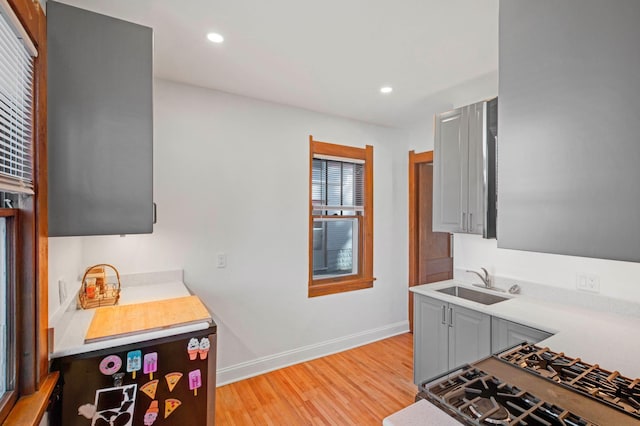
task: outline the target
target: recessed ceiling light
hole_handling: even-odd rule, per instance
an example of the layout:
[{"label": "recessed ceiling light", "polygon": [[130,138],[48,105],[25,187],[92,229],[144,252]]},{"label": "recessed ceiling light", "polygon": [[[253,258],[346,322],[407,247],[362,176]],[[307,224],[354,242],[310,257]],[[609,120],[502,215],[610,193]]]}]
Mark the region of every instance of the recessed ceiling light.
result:
[{"label": "recessed ceiling light", "polygon": [[383,86],[385,87],[381,87],[380,90],[381,93],[386,94],[391,93],[393,90],[393,88],[389,86]]},{"label": "recessed ceiling light", "polygon": [[215,33],[211,32],[213,33],[208,33],[207,36],[208,40],[215,43],[221,43],[224,41],[224,37],[221,35],[217,33]]}]

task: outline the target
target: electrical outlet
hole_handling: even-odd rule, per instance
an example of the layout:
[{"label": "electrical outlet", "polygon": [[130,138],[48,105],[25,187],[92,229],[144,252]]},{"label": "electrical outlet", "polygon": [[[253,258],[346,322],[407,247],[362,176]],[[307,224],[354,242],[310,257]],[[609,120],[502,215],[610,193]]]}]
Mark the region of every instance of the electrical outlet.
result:
[{"label": "electrical outlet", "polygon": [[600,293],[600,279],[598,275],[592,274],[586,274],[576,274],[576,287],[578,290],[595,293]]},{"label": "electrical outlet", "polygon": [[224,253],[218,253],[217,256],[217,268],[225,268],[227,264],[227,255]]}]

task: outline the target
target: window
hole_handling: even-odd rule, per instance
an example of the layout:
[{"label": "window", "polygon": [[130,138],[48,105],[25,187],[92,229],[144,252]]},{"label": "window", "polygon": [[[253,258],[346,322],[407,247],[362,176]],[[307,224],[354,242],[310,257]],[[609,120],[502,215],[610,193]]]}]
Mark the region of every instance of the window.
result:
[{"label": "window", "polygon": [[28,39],[25,35],[15,16],[9,10],[5,11],[0,6],[0,190],[33,194],[32,138],[33,83],[35,47],[31,44],[26,45],[23,40]]},{"label": "window", "polygon": [[17,288],[15,276],[16,252],[15,240],[16,230],[15,226],[17,210],[9,209],[0,209],[0,407],[10,406],[16,400],[16,382],[17,378],[16,363],[17,357],[16,334],[16,314],[15,310],[16,304]]},{"label": "window", "polygon": [[316,141],[310,135],[310,201],[309,240],[309,297],[373,287],[373,147],[357,148]]},{"label": "window", "polygon": [[[38,328],[39,314],[46,320],[46,309],[41,309],[43,298],[39,293],[36,281],[41,276],[35,262],[46,270],[46,247],[38,242],[46,240],[46,205],[40,205],[46,195],[46,183],[36,196],[34,190],[37,182],[35,141],[43,141],[39,149],[46,149],[43,139],[46,128],[44,118],[47,109],[44,104],[46,85],[44,77],[45,61],[39,57],[33,40],[44,40],[44,17],[39,3],[24,1],[0,1],[0,422],[4,421],[20,396],[34,392],[37,388],[38,374],[36,363],[46,351],[46,344],[35,343],[41,341]],[[39,173],[46,173],[46,168],[38,168]],[[44,219],[44,227],[40,225]]]}]

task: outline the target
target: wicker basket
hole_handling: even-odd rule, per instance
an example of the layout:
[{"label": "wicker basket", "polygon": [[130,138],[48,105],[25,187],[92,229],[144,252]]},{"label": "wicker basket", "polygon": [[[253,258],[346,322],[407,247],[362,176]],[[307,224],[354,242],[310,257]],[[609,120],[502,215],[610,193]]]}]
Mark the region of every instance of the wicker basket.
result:
[{"label": "wicker basket", "polygon": [[[89,309],[104,306],[116,305],[120,296],[121,285],[119,273],[114,266],[107,264],[99,264],[89,267],[85,272],[82,281],[81,288],[78,295],[79,305],[84,309]],[[109,283],[107,277],[107,268],[111,268],[115,273],[117,283]]]}]

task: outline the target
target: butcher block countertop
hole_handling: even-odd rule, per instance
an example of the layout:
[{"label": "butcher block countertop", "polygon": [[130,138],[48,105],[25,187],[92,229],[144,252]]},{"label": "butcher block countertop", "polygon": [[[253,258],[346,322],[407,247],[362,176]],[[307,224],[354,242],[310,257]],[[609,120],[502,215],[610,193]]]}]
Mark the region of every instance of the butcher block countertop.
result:
[{"label": "butcher block countertop", "polygon": [[85,343],[94,342],[121,337],[183,325],[188,325],[211,320],[210,314],[197,296],[181,297],[128,305],[119,305],[96,308],[93,318],[85,337]]},{"label": "butcher block countertop", "polygon": [[[111,347],[141,342],[195,331],[204,330],[214,324],[208,312],[200,312],[196,315],[174,320],[183,325],[162,324],[154,321],[143,324],[141,320],[131,325],[131,329],[113,328],[113,323],[93,335],[97,340],[85,342],[86,337],[98,309],[79,309],[72,312],[66,326],[62,327],[55,327],[56,336],[53,350],[50,355],[50,359],[71,355],[84,353]],[[145,307],[150,302],[164,301],[177,298],[187,300],[191,303],[199,299],[191,294],[182,282],[170,282],[158,284],[136,285],[128,287],[122,286],[119,304],[113,307],[113,312],[120,310],[134,312],[136,306],[143,306],[142,312],[146,311]],[[108,337],[104,334],[118,334],[114,337]],[[175,310],[174,314],[180,312],[181,308]],[[102,337],[96,337],[101,333]]]}]

